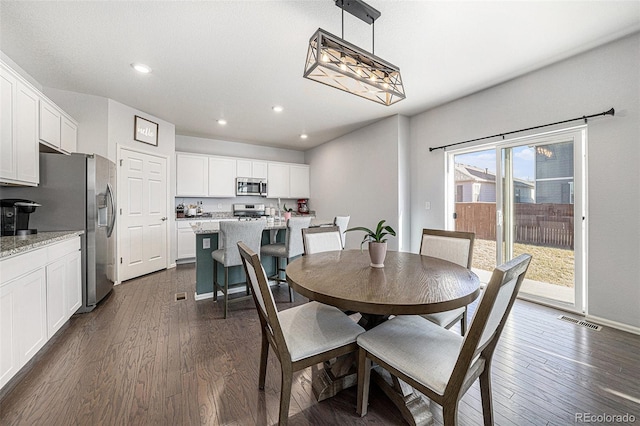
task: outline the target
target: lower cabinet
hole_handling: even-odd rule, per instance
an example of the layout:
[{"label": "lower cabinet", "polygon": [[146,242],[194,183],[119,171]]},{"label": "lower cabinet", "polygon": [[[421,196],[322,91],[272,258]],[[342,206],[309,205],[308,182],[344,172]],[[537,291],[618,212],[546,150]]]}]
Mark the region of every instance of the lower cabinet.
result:
[{"label": "lower cabinet", "polygon": [[50,245],[22,254],[14,255],[1,261],[2,277],[0,283],[0,388],[4,386],[45,344],[81,305],[81,262],[80,239],[77,237],[66,241]]},{"label": "lower cabinet", "polygon": [[196,252],[196,236],[189,222],[181,221],[177,223],[177,260],[179,260],[195,258]]},{"label": "lower cabinet", "polygon": [[78,309],[81,304],[81,297],[80,252],[78,251],[67,255],[63,258],[46,266],[47,292],[47,338],[51,338]]}]

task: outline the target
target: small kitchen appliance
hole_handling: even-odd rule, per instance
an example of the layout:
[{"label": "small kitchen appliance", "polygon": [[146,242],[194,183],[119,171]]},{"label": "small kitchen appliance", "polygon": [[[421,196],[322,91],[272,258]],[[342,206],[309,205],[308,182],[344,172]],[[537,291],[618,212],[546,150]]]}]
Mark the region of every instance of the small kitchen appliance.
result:
[{"label": "small kitchen appliance", "polygon": [[236,178],[236,195],[239,196],[245,195],[252,196],[258,196],[267,197],[267,183],[266,179],[254,178]]},{"label": "small kitchen appliance", "polygon": [[36,210],[36,207],[40,207],[42,205],[33,201],[25,199],[0,199],[1,207],[1,217],[2,221],[1,226],[2,231],[1,236],[10,236],[36,234],[38,230],[34,229],[29,229],[29,220],[30,214]]},{"label": "small kitchen appliance", "polygon": [[298,206],[298,213],[303,214],[309,214],[308,199],[299,199],[297,200]]},{"label": "small kitchen appliance", "polygon": [[233,204],[233,213],[234,217],[238,217],[239,220],[256,220],[260,218],[265,215],[265,204]]}]

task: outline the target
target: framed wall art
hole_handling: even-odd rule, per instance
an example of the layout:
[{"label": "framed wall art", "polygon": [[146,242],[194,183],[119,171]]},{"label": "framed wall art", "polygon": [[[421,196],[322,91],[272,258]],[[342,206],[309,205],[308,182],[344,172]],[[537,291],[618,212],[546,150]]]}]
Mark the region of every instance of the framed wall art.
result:
[{"label": "framed wall art", "polygon": [[134,140],[156,146],[158,145],[158,124],[143,118],[136,115],[134,119]]}]

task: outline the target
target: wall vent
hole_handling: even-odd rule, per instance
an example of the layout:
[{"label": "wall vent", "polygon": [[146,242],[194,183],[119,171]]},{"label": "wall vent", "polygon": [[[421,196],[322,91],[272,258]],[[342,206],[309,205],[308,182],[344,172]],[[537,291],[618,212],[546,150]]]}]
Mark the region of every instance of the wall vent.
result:
[{"label": "wall vent", "polygon": [[578,320],[578,319],[563,315],[558,317],[558,319],[572,323],[590,329],[597,331],[600,331],[602,328],[602,326],[582,320]]},{"label": "wall vent", "polygon": [[175,295],[175,299],[176,301],[185,300],[186,298],[186,292],[182,292],[180,293],[176,293]]}]

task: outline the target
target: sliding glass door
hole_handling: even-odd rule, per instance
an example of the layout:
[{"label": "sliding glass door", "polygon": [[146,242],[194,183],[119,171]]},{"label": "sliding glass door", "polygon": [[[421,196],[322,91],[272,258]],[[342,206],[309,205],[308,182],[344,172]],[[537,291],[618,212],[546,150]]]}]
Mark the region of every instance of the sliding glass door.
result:
[{"label": "sliding glass door", "polygon": [[[585,164],[586,128],[575,128],[566,131],[549,133],[533,137],[514,139],[481,150],[449,153],[449,160],[456,172],[449,175],[450,199],[455,214],[451,215],[450,229],[469,230],[476,232],[477,243],[474,249],[474,266],[481,277],[486,277],[488,265],[476,263],[476,259],[484,259],[492,247],[495,264],[500,264],[526,252],[534,256],[519,296],[579,312],[584,312],[585,246]],[[485,173],[472,172],[467,160],[471,158],[490,158],[491,153],[495,161],[494,172],[486,166]],[[463,170],[472,175],[471,199],[464,198],[465,190]],[[495,211],[486,210],[487,193],[493,184]],[[466,216],[474,216],[475,229],[468,229]],[[463,195],[461,200],[457,191],[461,186]],[[462,216],[458,211],[466,211]],[[466,218],[460,223],[460,217]]]}]

